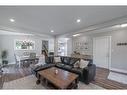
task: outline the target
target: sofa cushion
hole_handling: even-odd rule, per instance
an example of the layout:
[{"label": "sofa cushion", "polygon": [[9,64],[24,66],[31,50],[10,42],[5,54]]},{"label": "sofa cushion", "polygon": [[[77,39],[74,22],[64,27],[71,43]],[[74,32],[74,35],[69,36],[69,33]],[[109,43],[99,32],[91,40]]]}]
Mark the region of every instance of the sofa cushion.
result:
[{"label": "sofa cushion", "polygon": [[68,57],[64,57],[63,60],[63,62],[61,63],[69,65],[70,63],[70,58]]},{"label": "sofa cushion", "polygon": [[71,58],[70,61],[70,65],[72,65],[72,66],[78,61],[80,60],[77,58]]},{"label": "sofa cushion", "polygon": [[71,70],[72,72],[77,74],[82,75],[83,69],[79,68],[72,68]]},{"label": "sofa cushion", "polygon": [[64,68],[68,70],[72,69],[72,66],[68,65],[64,65]]},{"label": "sofa cushion", "polygon": [[64,64],[60,63],[59,63],[55,65],[57,66],[55,67],[61,67],[59,68],[64,67]]},{"label": "sofa cushion", "polygon": [[47,58],[46,56],[45,61],[47,64],[51,64],[54,63],[54,57],[52,56],[48,57]]},{"label": "sofa cushion", "polygon": [[90,62],[82,59],[80,61],[80,68],[84,68],[87,67],[87,66],[89,63]]}]

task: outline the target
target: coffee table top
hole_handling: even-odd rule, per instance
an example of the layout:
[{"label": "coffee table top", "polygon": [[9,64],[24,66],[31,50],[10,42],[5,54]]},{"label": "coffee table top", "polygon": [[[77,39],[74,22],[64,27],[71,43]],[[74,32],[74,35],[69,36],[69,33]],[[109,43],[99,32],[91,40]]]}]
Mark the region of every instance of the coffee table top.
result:
[{"label": "coffee table top", "polygon": [[[69,72],[62,69],[60,69],[56,67],[52,67],[47,69],[46,69],[38,72],[38,73],[49,81],[53,84],[59,88],[63,89],[68,87],[74,80],[78,78],[78,75],[74,73]],[[56,74],[55,75],[55,70],[58,70],[58,73]]]}]

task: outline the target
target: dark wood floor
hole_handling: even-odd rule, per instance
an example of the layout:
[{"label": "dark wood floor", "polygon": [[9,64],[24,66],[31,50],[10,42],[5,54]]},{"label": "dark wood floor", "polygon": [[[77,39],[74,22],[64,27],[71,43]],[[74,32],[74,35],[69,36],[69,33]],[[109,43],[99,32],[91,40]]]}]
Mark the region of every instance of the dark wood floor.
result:
[{"label": "dark wood floor", "polygon": [[[95,81],[92,82],[92,83],[107,89],[127,89],[127,85],[120,83],[110,80],[107,79],[108,73],[109,75],[109,70],[107,69],[101,68],[97,68],[96,73]],[[6,82],[18,79],[26,76],[31,75],[31,71],[29,67],[21,68],[17,68],[13,65],[6,67],[5,68],[4,81]],[[0,88],[2,88],[2,84],[4,84],[0,82]]]},{"label": "dark wood floor", "polygon": [[3,80],[2,84],[0,80],[0,88],[2,88],[3,84],[3,82],[7,82],[15,80],[26,76],[31,75],[31,71],[29,67],[22,68],[18,68],[14,66],[16,65],[9,65],[11,66],[7,66],[3,68],[4,72],[3,76]]},{"label": "dark wood floor", "polygon": [[107,79],[108,76],[110,71],[108,69],[102,68],[97,68],[96,70],[96,74],[95,81],[91,82],[93,83],[107,89],[127,89],[127,85],[125,84],[124,84],[114,81]]}]

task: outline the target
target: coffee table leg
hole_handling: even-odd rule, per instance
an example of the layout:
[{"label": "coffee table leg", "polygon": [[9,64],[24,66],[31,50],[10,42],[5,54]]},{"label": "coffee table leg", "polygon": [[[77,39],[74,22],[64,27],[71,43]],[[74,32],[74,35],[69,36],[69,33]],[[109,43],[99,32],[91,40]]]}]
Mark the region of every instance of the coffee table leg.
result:
[{"label": "coffee table leg", "polygon": [[73,88],[76,89],[78,88],[78,81],[79,83],[78,77],[75,81],[76,86]]},{"label": "coffee table leg", "polygon": [[41,78],[39,74],[37,74],[38,81],[37,79],[36,83],[37,85],[40,84],[40,78]]},{"label": "coffee table leg", "polygon": [[45,80],[45,85],[48,86],[48,82],[49,81]]},{"label": "coffee table leg", "polygon": [[38,79],[36,82],[37,85],[40,84],[40,80]]}]

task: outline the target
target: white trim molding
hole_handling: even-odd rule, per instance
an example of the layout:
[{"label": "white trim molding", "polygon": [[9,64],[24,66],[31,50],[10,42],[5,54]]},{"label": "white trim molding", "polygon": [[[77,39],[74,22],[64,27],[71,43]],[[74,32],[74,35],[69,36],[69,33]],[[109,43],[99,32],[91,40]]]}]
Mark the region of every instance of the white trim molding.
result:
[{"label": "white trim molding", "polygon": [[118,72],[125,73],[127,74],[127,70],[120,69],[114,68],[110,68],[110,70]]}]

